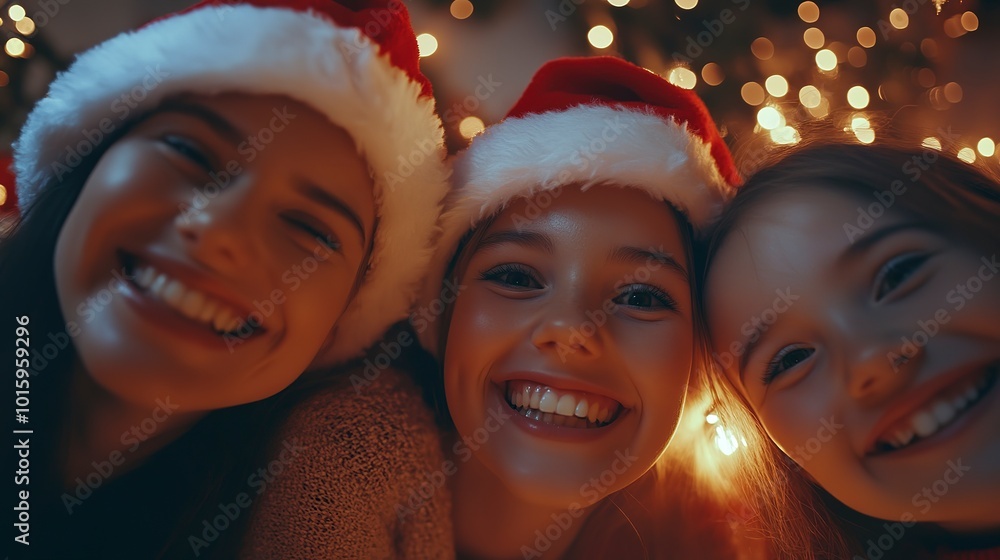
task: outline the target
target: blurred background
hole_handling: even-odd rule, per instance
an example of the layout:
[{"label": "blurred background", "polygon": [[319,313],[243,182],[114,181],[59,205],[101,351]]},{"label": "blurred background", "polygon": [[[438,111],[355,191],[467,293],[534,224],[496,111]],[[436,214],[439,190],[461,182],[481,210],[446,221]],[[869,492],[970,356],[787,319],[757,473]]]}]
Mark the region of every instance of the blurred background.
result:
[{"label": "blurred background", "polygon": [[[423,69],[433,80],[451,151],[460,149],[485,126],[502,119],[540,65],[551,58],[570,55],[609,55],[623,57],[701,95],[744,171],[751,167],[756,146],[795,143],[811,121],[826,120],[858,142],[871,142],[887,124],[913,130],[925,147],[953,152],[966,161],[997,168],[1000,115],[1000,4],[984,0],[813,0],[804,2],[769,0],[408,0],[422,55]],[[194,0],[4,0],[0,6],[0,165],[33,103],[43,95],[56,72],[67,67],[75,53],[165,13],[189,6]],[[0,212],[13,206],[13,182],[0,171]]]}]

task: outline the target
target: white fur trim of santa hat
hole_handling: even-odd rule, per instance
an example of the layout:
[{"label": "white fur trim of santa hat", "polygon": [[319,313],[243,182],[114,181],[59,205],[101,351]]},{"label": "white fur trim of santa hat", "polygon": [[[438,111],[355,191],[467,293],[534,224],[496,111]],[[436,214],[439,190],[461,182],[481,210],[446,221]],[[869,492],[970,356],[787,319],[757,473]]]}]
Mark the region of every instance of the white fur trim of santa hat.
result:
[{"label": "white fur trim of santa hat", "polygon": [[448,170],[442,125],[430,96],[421,96],[421,86],[394,64],[360,29],[339,26],[321,15],[291,9],[227,5],[208,6],[160,20],[135,31],[121,34],[85,52],[51,84],[48,95],[35,106],[14,148],[19,201],[23,209],[29,208],[40,190],[72,169],[117,129],[159,105],[166,98],[181,93],[215,93],[282,94],[310,105],[348,132],[373,171],[378,223],[369,269],[358,293],[341,317],[336,342],[320,362],[331,365],[357,356],[380,337],[389,325],[406,317],[431,256],[429,241],[447,188]]}]

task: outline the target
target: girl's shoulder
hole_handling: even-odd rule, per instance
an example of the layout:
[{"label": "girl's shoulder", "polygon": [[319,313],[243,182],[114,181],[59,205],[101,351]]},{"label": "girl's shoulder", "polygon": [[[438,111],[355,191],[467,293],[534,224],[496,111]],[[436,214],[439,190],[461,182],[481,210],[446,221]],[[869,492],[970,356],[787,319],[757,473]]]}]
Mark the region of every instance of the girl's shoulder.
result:
[{"label": "girl's shoulder", "polygon": [[313,391],[294,405],[270,446],[274,476],[253,515],[249,537],[244,549],[249,558],[282,557],[362,557],[451,558],[454,554],[451,521],[451,496],[446,483],[433,475],[445,465],[440,432],[419,388],[407,372],[387,367],[368,377],[361,368],[336,372],[342,382]]}]

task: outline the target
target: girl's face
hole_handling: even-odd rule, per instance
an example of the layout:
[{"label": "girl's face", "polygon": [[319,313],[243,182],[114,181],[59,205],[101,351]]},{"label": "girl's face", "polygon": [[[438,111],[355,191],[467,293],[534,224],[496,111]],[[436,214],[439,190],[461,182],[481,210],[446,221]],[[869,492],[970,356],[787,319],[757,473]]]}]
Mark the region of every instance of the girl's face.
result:
[{"label": "girl's face", "polygon": [[585,192],[567,188],[554,198],[513,202],[487,229],[463,272],[449,328],[444,363],[447,402],[462,440],[454,448],[461,461],[475,456],[523,499],[540,504],[585,507],[633,482],[653,465],[673,433],[682,407],[692,361],[694,343],[687,252],[674,211],[635,189],[600,187]]},{"label": "girl's face", "polygon": [[832,495],[859,512],[880,518],[939,522],[958,530],[1000,522],[996,501],[1000,491],[1000,405],[996,383],[1000,358],[1000,278],[996,240],[983,239],[978,248],[936,231],[892,207],[870,223],[859,216],[879,200],[828,188],[802,187],[770,195],[747,212],[722,244],[709,273],[707,295],[715,354],[733,385],[741,391],[776,444]]},{"label": "girl's face", "polygon": [[374,218],[373,182],[349,135],[308,106],[284,96],[225,95],[170,100],[108,148],[87,180],[60,233],[54,263],[58,297],[65,319],[78,327],[73,341],[86,372],[108,391],[132,403],[150,403],[168,397],[183,410],[209,410],[263,399],[280,391],[299,376],[333,335],[336,321],[347,304],[372,238]]}]

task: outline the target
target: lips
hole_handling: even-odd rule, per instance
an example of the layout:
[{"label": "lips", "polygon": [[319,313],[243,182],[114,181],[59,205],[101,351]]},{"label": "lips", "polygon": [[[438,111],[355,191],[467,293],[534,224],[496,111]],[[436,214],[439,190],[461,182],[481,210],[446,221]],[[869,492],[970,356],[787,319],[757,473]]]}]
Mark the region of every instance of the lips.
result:
[{"label": "lips", "polygon": [[192,321],[208,327],[218,335],[233,335],[241,330],[251,329],[251,334],[262,332],[264,328],[245,319],[249,315],[227,302],[194,287],[154,265],[133,255],[122,254],[122,260],[126,274],[137,288],[147,297],[163,304]]},{"label": "lips", "polygon": [[932,436],[961,419],[993,389],[1000,374],[1000,363],[994,363],[972,376],[967,375],[933,394],[894,420],[884,428],[879,428],[873,444],[868,449],[868,455],[888,454],[906,448]]},{"label": "lips", "polygon": [[605,396],[583,391],[555,387],[528,380],[515,379],[505,382],[505,398],[510,407],[529,419],[557,426],[580,429],[590,429],[604,427],[614,422],[623,407],[618,401]]}]

